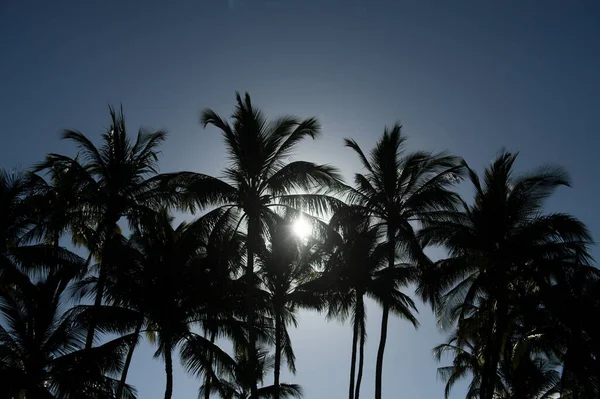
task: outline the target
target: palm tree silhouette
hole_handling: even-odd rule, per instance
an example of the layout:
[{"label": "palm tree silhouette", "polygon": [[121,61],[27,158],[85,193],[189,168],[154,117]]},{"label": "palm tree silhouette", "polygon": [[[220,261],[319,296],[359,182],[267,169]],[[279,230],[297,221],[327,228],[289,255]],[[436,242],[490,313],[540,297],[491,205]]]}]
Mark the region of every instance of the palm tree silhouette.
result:
[{"label": "palm tree silhouette", "polygon": [[519,304],[519,287],[523,281],[527,282],[529,290],[546,289],[556,280],[583,265],[588,264],[590,258],[587,249],[591,242],[590,236],[582,223],[570,215],[558,213],[542,214],[543,202],[557,187],[570,184],[563,169],[552,167],[543,167],[531,174],[518,177],[513,177],[513,164],[517,156],[503,151],[484,173],[483,185],[474,171],[468,169],[470,179],[475,189],[475,199],[472,205],[464,203],[460,212],[450,218],[430,224],[421,231],[421,237],[424,244],[444,245],[449,249],[450,258],[438,262],[433,278],[434,284],[424,289],[439,305],[441,327],[447,328],[471,316],[480,314],[488,320],[482,339],[484,365],[481,374],[480,395],[481,399],[492,399],[498,377],[498,371],[503,345],[509,335],[511,309]]},{"label": "palm tree silhouette", "polygon": [[[406,258],[413,262],[427,262],[416,239],[414,224],[426,221],[443,219],[447,210],[453,210],[460,198],[448,189],[461,173],[462,168],[458,158],[444,153],[435,153],[420,151],[406,153],[404,148],[406,139],[402,134],[400,125],[396,124],[390,129],[385,128],[383,136],[379,139],[368,158],[354,140],[346,139],[345,144],[356,152],[367,174],[355,174],[355,187],[350,192],[350,200],[366,209],[375,220],[385,228],[386,240],[389,244],[388,259],[388,267],[393,268],[399,251]],[[375,390],[375,399],[381,399],[383,359],[387,336],[387,329],[390,307],[386,302],[382,302],[383,311],[380,342],[377,355]],[[395,280],[388,280],[392,288],[395,284]]]},{"label": "palm tree silhouette", "polygon": [[[404,264],[388,265],[389,243],[382,242],[383,230],[382,225],[373,225],[364,208],[350,207],[352,209],[342,209],[333,216],[330,222],[331,228],[325,244],[329,255],[325,263],[325,270],[321,278],[329,282],[330,290],[328,317],[338,317],[344,319],[351,313],[353,324],[353,335],[349,398],[359,399],[364,360],[364,349],[366,337],[366,312],[363,298],[367,296],[380,303],[386,303],[389,309],[417,326],[418,322],[412,313],[416,311],[413,301],[397,289],[402,284],[406,284],[412,276],[413,268]],[[357,342],[359,340],[358,371],[356,370]],[[386,282],[392,278],[398,285],[391,285]]]},{"label": "palm tree silhouette", "polygon": [[[251,396],[251,389],[252,385],[258,385],[263,382],[265,374],[274,367],[274,356],[268,354],[268,351],[259,347],[257,350],[257,363],[252,365],[244,349],[240,350],[236,353],[235,360],[235,367],[232,374],[227,377],[215,380],[213,389],[217,390],[223,399],[249,399]],[[279,393],[282,398],[302,398],[302,390],[299,385],[282,383],[279,387]],[[257,389],[258,398],[272,398],[275,394],[275,385],[271,385],[261,387]],[[200,387],[200,394],[204,393],[205,386]]]},{"label": "palm tree silhouette", "polygon": [[[57,266],[55,261],[49,271],[39,268],[37,274],[42,273],[42,278],[31,279],[19,265],[13,265],[12,273],[3,273],[0,288],[0,378],[3,382],[1,398],[31,397],[40,398],[71,397],[86,398],[113,397],[118,381],[113,377],[122,367],[121,358],[127,344],[127,340],[117,339],[89,350],[83,350],[86,327],[81,321],[79,309],[63,310],[68,298],[65,290],[73,278],[80,274],[85,265],[85,261],[72,253],[70,261]],[[123,398],[135,398],[135,389],[125,385]]]},{"label": "palm tree silhouette", "polygon": [[[247,235],[247,251],[245,271],[247,282],[257,281],[253,278],[255,256],[264,248],[264,234],[276,218],[275,209],[302,208],[312,212],[324,213],[340,205],[341,201],[323,194],[323,189],[341,189],[342,184],[335,168],[303,161],[285,162],[304,138],[314,138],[318,136],[320,128],[315,118],[302,120],[288,115],[269,123],[260,110],[254,108],[248,94],[242,99],[238,92],[236,107],[230,124],[210,109],[204,110],[201,117],[203,126],[212,125],[221,130],[226,144],[231,166],[224,171],[226,180],[222,180],[202,174],[190,172],[179,172],[165,179],[167,191],[175,191],[180,205],[193,211],[197,207],[203,208],[213,204],[239,215],[239,223],[245,223]],[[251,364],[256,363],[256,333],[255,328],[256,306],[253,294],[256,290],[252,284],[246,284],[246,303],[249,338],[248,356]],[[252,384],[252,398],[257,399],[257,386]]]},{"label": "palm tree silhouette", "polygon": [[297,325],[296,312],[299,308],[318,310],[323,308],[323,297],[312,289],[312,281],[317,276],[312,266],[312,259],[315,254],[315,240],[304,240],[293,232],[293,223],[299,216],[292,213],[287,213],[284,218],[279,220],[271,232],[269,245],[259,254],[258,261],[262,283],[268,294],[267,302],[269,305],[268,312],[274,320],[275,327],[274,338],[275,342],[274,365],[274,399],[280,399],[280,377],[281,359],[282,354],[286,357],[288,368],[295,373],[295,357],[287,328],[289,324]]},{"label": "palm tree silhouette", "polygon": [[[63,138],[73,141],[79,149],[78,157],[73,159],[59,154],[49,154],[43,162],[35,170],[63,170],[72,169],[77,171],[77,180],[73,187],[77,195],[78,201],[72,205],[78,207],[83,217],[95,223],[95,232],[86,235],[91,254],[98,254],[102,259],[99,270],[98,287],[94,304],[98,308],[101,304],[109,265],[112,260],[110,253],[103,248],[118,231],[117,222],[124,216],[133,221],[159,205],[164,196],[156,191],[153,178],[157,173],[157,149],[166,136],[165,132],[139,130],[136,140],[132,143],[128,136],[122,109],[118,112],[110,107],[111,124],[107,132],[102,135],[103,144],[97,148],[82,132],[67,130],[63,133]],[[95,326],[92,321],[86,340],[86,348],[90,348],[93,342]]]}]

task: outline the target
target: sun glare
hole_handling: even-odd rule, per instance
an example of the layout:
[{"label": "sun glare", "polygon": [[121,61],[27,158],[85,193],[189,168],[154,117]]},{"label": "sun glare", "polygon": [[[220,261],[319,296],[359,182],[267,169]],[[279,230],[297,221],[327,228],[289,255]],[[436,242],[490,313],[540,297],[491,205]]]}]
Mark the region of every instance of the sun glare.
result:
[{"label": "sun glare", "polygon": [[292,229],[294,233],[294,234],[303,239],[308,237],[311,233],[312,228],[310,224],[303,218],[298,218],[293,224]]}]

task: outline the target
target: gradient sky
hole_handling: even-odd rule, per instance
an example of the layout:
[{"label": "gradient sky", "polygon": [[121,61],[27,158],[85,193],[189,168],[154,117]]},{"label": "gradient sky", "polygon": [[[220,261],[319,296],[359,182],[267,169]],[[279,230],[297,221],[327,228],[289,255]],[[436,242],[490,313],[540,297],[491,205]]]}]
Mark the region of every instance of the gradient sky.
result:
[{"label": "gradient sky", "polygon": [[[342,147],[342,137],[353,137],[365,148],[370,148],[385,126],[401,120],[411,149],[451,150],[480,171],[502,147],[521,151],[516,167],[523,171],[547,162],[562,164],[571,172],[574,189],[561,189],[548,205],[549,210],[571,212],[587,223],[595,237],[600,234],[597,206],[600,192],[596,162],[600,145],[598,122],[600,103],[600,3],[596,1],[513,1],[489,0],[467,1],[280,0],[110,1],[37,1],[0,0],[0,121],[3,140],[0,149],[0,167],[28,166],[50,152],[74,153],[72,146],[58,140],[62,128],[77,128],[96,140],[109,123],[107,104],[123,104],[131,133],[140,125],[167,129],[170,137],[163,148],[161,171],[186,169],[217,175],[226,163],[221,138],[214,130],[202,130],[198,122],[200,109],[210,106],[226,116],[232,112],[235,90],[251,92],[254,102],[273,117],[285,113],[318,117],[324,128],[320,140],[302,145],[298,158],[336,164],[348,178],[360,168],[351,151]],[[303,313],[292,336],[298,360],[296,377],[284,373],[283,380],[303,384],[306,399],[343,398],[347,393],[352,328],[336,322],[325,322],[322,315]],[[384,398],[443,398],[443,384],[436,380],[436,366],[430,349],[443,340],[428,309],[420,305],[421,328],[417,331],[398,318],[390,322],[384,374]],[[136,353],[130,382],[136,385],[141,399],[161,398],[164,393],[163,363],[152,359],[152,348],[144,343]],[[378,342],[380,311],[373,305],[368,307],[368,340],[362,396],[373,397],[375,355]],[[199,383],[176,368],[174,398],[196,398]],[[453,391],[453,398],[464,397],[464,384]]]}]

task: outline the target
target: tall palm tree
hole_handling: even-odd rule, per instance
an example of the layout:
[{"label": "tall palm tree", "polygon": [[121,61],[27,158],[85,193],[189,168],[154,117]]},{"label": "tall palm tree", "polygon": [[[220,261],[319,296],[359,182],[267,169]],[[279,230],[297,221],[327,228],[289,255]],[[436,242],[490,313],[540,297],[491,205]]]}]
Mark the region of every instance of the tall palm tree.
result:
[{"label": "tall palm tree", "polygon": [[570,185],[563,169],[552,167],[543,167],[530,174],[518,177],[513,176],[513,165],[517,155],[504,152],[485,170],[483,184],[475,172],[468,168],[470,179],[475,189],[475,198],[472,206],[464,203],[460,212],[450,218],[427,225],[421,232],[422,243],[446,246],[450,258],[439,261],[434,270],[433,284],[422,289],[438,302],[442,327],[451,328],[454,324],[474,315],[483,315],[490,320],[482,336],[484,366],[481,374],[480,395],[481,399],[493,399],[503,345],[510,334],[511,309],[518,306],[522,297],[520,286],[527,282],[528,291],[545,290],[563,276],[568,275],[590,261],[588,250],[591,240],[584,225],[572,216],[559,213],[543,214],[543,201],[559,186]]},{"label": "tall palm tree", "polygon": [[[442,153],[419,151],[408,153],[405,150],[406,137],[401,133],[401,126],[396,124],[390,129],[386,128],[368,157],[363,152],[357,142],[351,139],[346,139],[345,144],[356,152],[366,173],[355,173],[355,187],[350,193],[350,200],[366,209],[375,220],[385,228],[386,240],[389,244],[388,259],[388,267],[393,268],[399,251],[402,256],[412,261],[427,262],[415,237],[415,224],[428,220],[444,219],[446,211],[453,210],[458,201],[458,196],[449,189],[461,173],[462,168],[457,157]],[[383,301],[380,343],[377,354],[375,390],[375,399],[381,399],[381,395],[384,352],[387,338],[387,329],[390,307]],[[389,284],[393,286],[395,282],[390,279]]]},{"label": "tall palm tree", "polygon": [[[269,122],[260,110],[254,107],[248,94],[242,99],[238,92],[236,107],[230,124],[211,109],[203,110],[201,119],[204,126],[212,125],[220,129],[225,140],[231,166],[224,170],[225,180],[193,172],[180,172],[166,179],[168,191],[177,191],[177,198],[182,206],[188,206],[192,211],[197,207],[204,208],[213,204],[239,214],[239,223],[245,223],[247,232],[246,281],[252,282],[255,271],[254,259],[264,246],[264,238],[268,225],[274,222],[276,209],[303,208],[313,212],[325,212],[340,205],[340,201],[323,194],[322,188],[336,189],[341,187],[340,179],[334,167],[302,161],[286,162],[302,139],[318,137],[320,127],[315,118],[301,120],[291,115]],[[246,288],[246,302],[249,337],[248,355],[251,363],[256,363],[256,308],[253,293],[257,290],[249,283]],[[257,385],[252,385],[252,398],[257,399]]]},{"label": "tall palm tree", "polygon": [[[230,376],[216,380],[213,384],[213,389],[219,392],[220,396],[224,399],[249,399],[251,396],[251,387],[262,383],[266,374],[274,367],[274,356],[269,355],[267,351],[261,348],[257,348],[257,364],[252,364],[244,350],[238,351],[235,357],[235,368]],[[303,396],[301,387],[296,384],[291,384],[281,383],[279,389],[279,393],[282,398],[300,398]],[[258,392],[258,398],[272,398],[275,394],[275,385],[259,387]],[[203,393],[206,388],[204,385],[200,388],[200,393]],[[253,380],[258,377],[258,381]]]},{"label": "tall palm tree", "polygon": [[304,242],[303,238],[293,232],[293,223],[297,218],[288,213],[285,217],[279,220],[270,235],[269,245],[262,251],[258,258],[262,283],[268,294],[267,302],[269,307],[268,311],[274,320],[275,328],[274,338],[275,342],[274,365],[274,399],[280,399],[280,374],[282,354],[286,357],[288,368],[295,373],[295,357],[288,332],[287,326],[291,324],[297,326],[296,312],[299,308],[320,310],[323,306],[323,297],[310,288],[316,275],[315,271],[312,266],[312,258],[315,254],[313,240]]},{"label": "tall palm tree", "polygon": [[[382,241],[383,229],[381,225],[373,225],[364,210],[354,208],[354,212],[344,208],[333,216],[330,223],[331,227],[325,245],[329,247],[323,279],[329,280],[331,291],[329,305],[329,317],[340,317],[344,319],[351,312],[353,323],[353,335],[351,369],[349,389],[349,399],[359,399],[364,360],[364,349],[366,338],[366,313],[364,297],[368,296],[381,304],[385,303],[390,311],[408,320],[416,327],[418,323],[413,313],[416,309],[413,301],[398,289],[409,282],[415,269],[405,264],[388,265],[389,243]],[[359,341],[358,372],[355,385],[357,341]],[[387,284],[391,278],[396,284]]]},{"label": "tall palm tree", "polygon": [[[124,216],[135,222],[140,214],[148,213],[149,209],[156,208],[165,196],[156,191],[153,177],[157,174],[158,147],[166,137],[166,133],[162,131],[148,131],[140,129],[133,143],[128,136],[122,109],[118,112],[110,106],[111,124],[106,133],[102,134],[102,145],[98,147],[82,133],[74,130],[66,130],[63,134],[63,138],[74,142],[79,150],[77,158],[72,158],[57,154],[49,154],[43,162],[35,170],[62,170],[77,169],[77,180],[73,187],[77,194],[77,201],[71,204],[81,212],[83,217],[95,223],[95,231],[91,234],[86,234],[91,254],[97,254],[102,260],[99,271],[98,286],[94,303],[97,308],[101,305],[108,269],[112,260],[111,253],[104,248],[118,231],[118,221]],[[90,348],[93,342],[95,327],[93,321],[86,339],[86,348]]]},{"label": "tall palm tree", "polygon": [[[79,312],[73,310],[61,311],[68,299],[65,290],[72,278],[78,275],[85,263],[73,254],[72,261],[51,269],[35,279],[30,278],[20,267],[15,267],[9,278],[5,275],[0,287],[0,378],[3,382],[1,398],[29,397],[42,398],[84,398],[113,397],[118,381],[113,377],[122,367],[121,359],[127,343],[124,339],[117,339],[90,350],[83,350],[86,326],[80,322]],[[126,385],[123,398],[135,398],[135,390]]]}]

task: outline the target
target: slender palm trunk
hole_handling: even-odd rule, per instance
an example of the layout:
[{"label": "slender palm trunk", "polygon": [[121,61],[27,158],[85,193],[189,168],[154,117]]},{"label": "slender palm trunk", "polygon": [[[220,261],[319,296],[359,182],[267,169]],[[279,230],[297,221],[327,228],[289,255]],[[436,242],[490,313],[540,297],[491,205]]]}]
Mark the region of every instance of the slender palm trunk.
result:
[{"label": "slender palm trunk", "polygon": [[[204,397],[206,399],[210,399],[211,389],[212,380],[212,376],[211,372],[207,371],[206,373],[205,382],[205,388],[206,386]],[[210,334],[210,342],[214,344],[216,337],[216,332],[214,329]],[[212,367],[212,365],[214,358],[212,350],[209,356],[209,366]]]},{"label": "slender palm trunk", "polygon": [[356,370],[357,345],[358,333],[358,321],[355,316],[353,332],[352,348],[351,363],[350,380],[349,391],[349,399],[354,399],[355,380]]},{"label": "slender palm trunk", "polygon": [[[96,245],[98,238],[103,230],[106,229],[106,235],[101,252],[102,258],[98,277],[96,297],[94,303],[94,309],[98,310],[102,304],[103,295],[108,272],[105,264],[109,255],[105,244],[110,240],[115,231],[114,226],[118,223],[119,217],[110,216],[112,217],[107,217],[108,224],[101,224],[95,235],[93,245]],[[89,349],[92,347],[96,325],[96,321],[95,317],[92,317],[86,339],[85,349]],[[93,249],[90,254],[89,259],[93,256]]]},{"label": "slender palm trunk", "polygon": [[[376,364],[375,399],[382,399],[382,384],[383,362],[385,348],[387,337],[387,333],[389,314],[389,306],[384,303],[382,310],[382,314],[381,333],[379,346],[377,354]],[[395,229],[388,225],[388,242],[390,246],[388,257],[388,267],[393,269],[395,262],[396,251],[395,246]]]},{"label": "slender palm trunk", "polygon": [[132,359],[135,348],[137,345],[140,332],[143,325],[143,319],[138,322],[134,333],[135,335],[135,339],[129,345],[128,353],[125,362],[120,381],[117,390],[116,395],[116,399],[121,399],[122,394],[125,386],[128,372]]},{"label": "slender palm trunk", "polygon": [[165,351],[165,364],[166,378],[165,399],[171,399],[173,390],[173,371],[172,354],[172,350],[169,344]]},{"label": "slender palm trunk", "polygon": [[481,399],[493,399],[496,384],[498,363],[499,363],[503,336],[505,329],[507,314],[507,309],[502,299],[501,301],[497,302],[495,323],[491,323],[492,328],[490,332],[490,339],[486,355],[484,368],[482,378],[481,395]]},{"label": "slender palm trunk", "polygon": [[254,375],[251,384],[251,394],[250,399],[258,399],[258,389],[257,385],[258,375],[258,367],[256,346],[255,313],[254,288],[253,284],[254,276],[254,245],[252,240],[256,240],[260,231],[255,225],[256,223],[255,218],[249,218],[247,245],[247,264],[245,274],[247,280],[246,293],[247,320],[248,336],[248,354]]},{"label": "slender palm trunk", "polygon": [[282,340],[282,323],[281,312],[278,307],[275,317],[275,358],[274,363],[274,386],[275,388],[274,399],[280,399],[280,374],[281,362]]},{"label": "slender palm trunk", "polygon": [[[97,285],[97,290],[94,303],[94,309],[96,310],[100,308],[102,304],[102,301],[106,279],[107,278],[105,268],[103,264],[101,263]],[[86,340],[85,349],[90,349],[92,346],[95,332],[96,324],[96,318],[92,317],[90,321],[90,325],[88,329]]]},{"label": "slender palm trunk", "polygon": [[360,341],[359,358],[358,373],[356,383],[355,399],[359,399],[360,390],[363,372],[364,360],[364,349],[366,337],[365,322],[364,305],[362,295],[357,300],[357,306],[360,311],[356,313],[360,321]]}]

